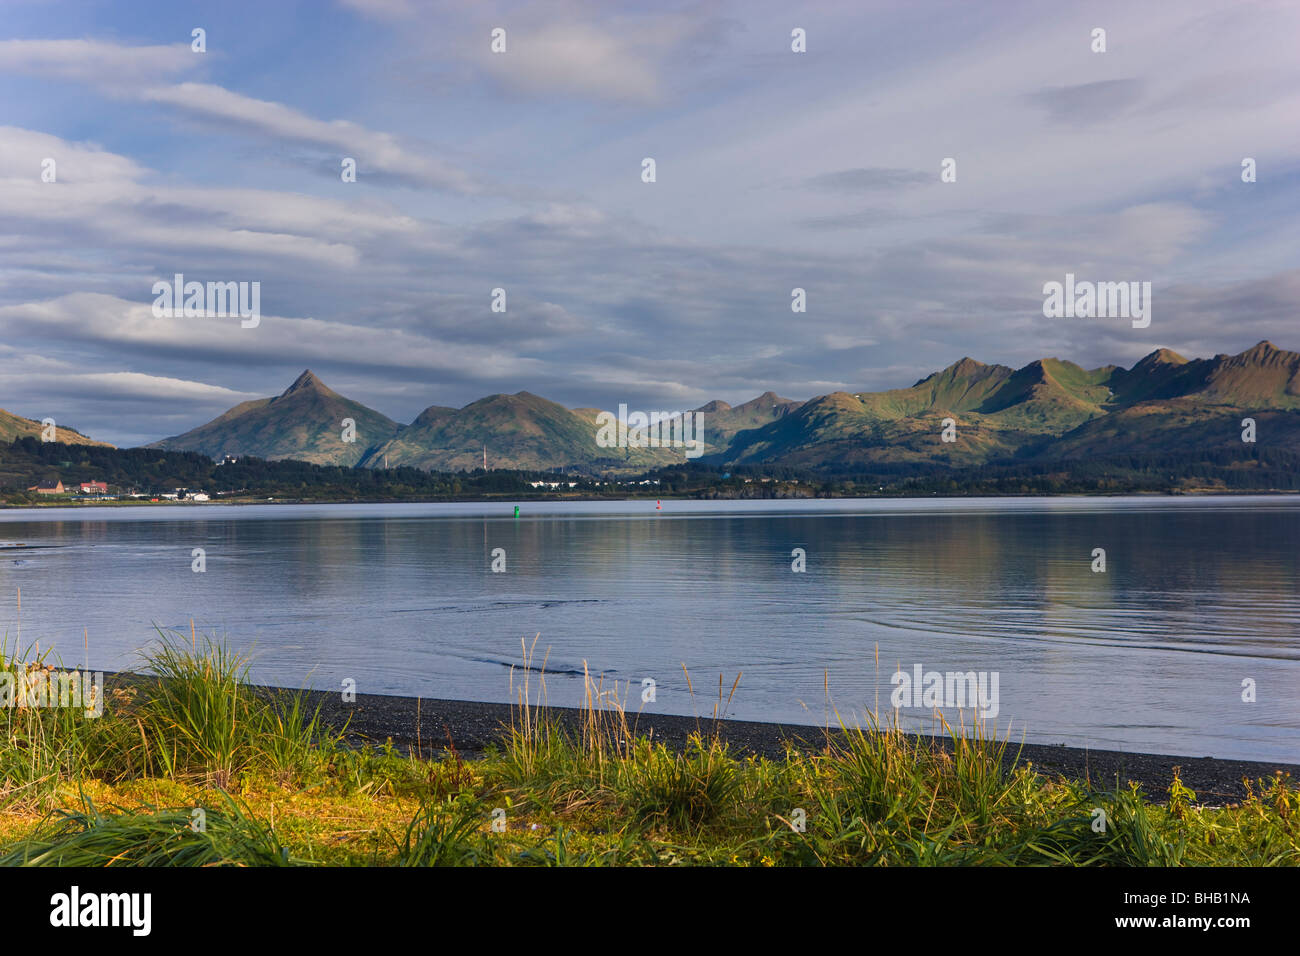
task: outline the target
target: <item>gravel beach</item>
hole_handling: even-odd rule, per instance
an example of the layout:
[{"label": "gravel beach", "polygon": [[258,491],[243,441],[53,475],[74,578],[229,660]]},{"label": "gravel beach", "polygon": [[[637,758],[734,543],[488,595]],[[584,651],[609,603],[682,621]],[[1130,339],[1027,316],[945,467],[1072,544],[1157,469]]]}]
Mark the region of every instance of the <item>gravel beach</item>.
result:
[{"label": "gravel beach", "polygon": [[[1214,805],[1235,802],[1246,795],[1242,780],[1271,777],[1278,770],[1300,780],[1300,765],[1294,764],[1081,749],[1059,745],[1021,744],[1014,740],[1007,748],[1006,760],[1028,762],[1045,774],[1087,780],[1106,790],[1137,780],[1151,797],[1161,799],[1167,791],[1175,767],[1180,767],[1183,783],[1195,791],[1201,804]],[[344,703],[339,692],[309,692],[313,709],[319,703],[323,720],[335,728],[346,725],[349,738],[379,743],[389,740],[404,750],[414,749],[418,740],[422,753],[437,754],[447,748],[449,735],[458,753],[469,759],[481,754],[486,746],[501,739],[502,725],[509,725],[512,706],[505,704],[358,694],[354,703]],[[824,747],[828,732],[819,727],[723,719],[716,724],[719,734],[738,754],[782,758],[787,740],[812,750]],[[676,748],[698,729],[709,733],[716,726],[712,718],[700,718],[641,713],[635,731]],[[551,706],[550,711],[567,727],[578,728],[581,710]],[[935,746],[952,747],[947,738],[929,737]]]},{"label": "gravel beach", "polygon": [[[353,703],[344,702],[339,692],[303,691],[311,711],[319,707],[322,720],[333,729],[345,729],[348,741],[382,744],[387,740],[404,753],[418,748],[424,756],[440,756],[447,750],[449,740],[464,759],[478,758],[490,744],[499,743],[511,719],[512,704],[359,694]],[[1300,764],[1086,749],[1057,745],[1025,743],[1012,739],[1003,761],[1029,763],[1045,775],[1087,780],[1103,790],[1138,781],[1149,796],[1160,801],[1167,792],[1175,767],[1180,768],[1183,783],[1194,791],[1202,804],[1214,806],[1238,801],[1246,795],[1243,779],[1254,781],[1282,772],[1300,781]],[[783,758],[787,741],[811,751],[826,745],[828,731],[816,726],[640,713],[627,715],[638,734],[679,749],[696,730],[709,734],[715,729],[737,755]],[[551,706],[548,711],[564,726],[575,731],[582,725],[580,709]],[[139,674],[106,673],[108,685],[140,685],[143,679]],[[933,746],[951,749],[951,741],[945,737],[927,736]],[[251,687],[256,693],[285,694],[281,688]],[[829,731],[831,739],[843,733],[838,728]]]}]

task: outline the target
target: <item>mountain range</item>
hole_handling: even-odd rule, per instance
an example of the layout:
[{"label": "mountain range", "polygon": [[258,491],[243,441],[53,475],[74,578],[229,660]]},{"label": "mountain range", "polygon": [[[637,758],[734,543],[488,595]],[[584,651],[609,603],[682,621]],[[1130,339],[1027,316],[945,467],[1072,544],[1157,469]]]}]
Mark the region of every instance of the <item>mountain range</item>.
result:
[{"label": "mountain range", "polygon": [[[1131,453],[1182,453],[1242,446],[1242,417],[1254,417],[1259,442],[1300,452],[1300,355],[1262,342],[1239,354],[1189,360],[1165,348],[1152,352],[1127,370],[1113,364],[1090,370],[1053,358],[1037,360],[1019,369],[964,358],[908,387],[880,392],[836,392],[799,402],[768,392],[739,406],[715,400],[693,410],[704,416],[705,463],[776,465],[812,471],[869,471],[874,466],[897,468],[961,467],[1008,459],[1059,461]],[[528,392],[491,395],[458,409],[431,405],[406,426],[333,391],[307,370],[283,394],[240,404],[213,421],[149,446],[201,452],[215,458],[228,454],[371,467],[408,465],[430,470],[467,470],[482,466],[485,446],[489,468],[537,469],[570,468],[588,472],[630,472],[685,461],[677,448],[601,448],[596,441],[598,409],[570,409]],[[955,442],[941,440],[944,419],[954,419]],[[355,441],[344,440],[343,419],[355,422]]]}]

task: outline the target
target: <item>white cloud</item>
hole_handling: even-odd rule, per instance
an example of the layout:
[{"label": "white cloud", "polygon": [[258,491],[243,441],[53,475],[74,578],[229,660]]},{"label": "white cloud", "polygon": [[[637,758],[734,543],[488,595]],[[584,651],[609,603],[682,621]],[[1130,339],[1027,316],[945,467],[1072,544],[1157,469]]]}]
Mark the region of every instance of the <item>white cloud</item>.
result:
[{"label": "white cloud", "polygon": [[[37,235],[25,243],[61,248],[89,241],[120,249],[126,248],[166,253],[187,252],[201,262],[211,254],[241,257],[262,269],[275,261],[312,262],[334,269],[350,269],[361,261],[357,243],[388,237],[416,240],[429,231],[412,217],[374,200],[350,202],[268,190],[152,185],[153,173],[129,159],[88,144],[73,144],[48,134],[12,127],[0,127],[0,171],[0,212],[0,222],[32,225]],[[40,181],[42,158],[56,158],[57,182]]]},{"label": "white cloud", "polygon": [[[56,374],[34,375],[25,372],[21,378],[23,388],[41,391],[56,391],[61,394],[111,398],[115,400],[139,400],[194,404],[224,403],[230,406],[263,396],[185,379],[134,372],[79,373],[71,369],[65,369]],[[0,384],[12,381],[14,376],[0,377]]]},{"label": "white cloud", "polygon": [[480,63],[492,75],[516,92],[537,96],[552,94],[587,96],[601,99],[656,102],[662,94],[658,64],[682,33],[658,23],[647,30],[623,31],[604,30],[594,22],[570,22],[510,30],[506,54],[492,54],[485,43]]},{"label": "white cloud", "polygon": [[[636,15],[593,2],[455,4],[448,0],[347,0],[347,8],[393,28],[337,17],[304,48],[292,29],[197,56],[184,45],[127,47],[104,41],[4,41],[0,71],[84,83],[88,105],[79,111],[53,83],[5,82],[24,96],[9,123],[48,130],[0,129],[0,355],[33,376],[56,360],[76,388],[152,389],[120,375],[218,383],[233,392],[210,400],[219,412],[239,394],[275,394],[307,364],[335,385],[342,379],[393,417],[521,388],[576,406],[630,399],[651,407],[720,398],[739,403],[770,387],[798,399],[829,389],[904,386],[965,354],[1014,365],[1050,354],[1098,365],[1148,345],[1129,332],[1042,322],[1041,283],[1069,271],[1095,279],[1152,279],[1158,287],[1153,342],[1191,353],[1238,350],[1265,336],[1295,348],[1280,271],[1294,267],[1295,162],[1300,159],[1294,9],[1266,3],[1227,13],[1208,0],[1166,8],[1106,7],[1113,51],[1101,57],[1087,51],[1091,11],[970,11],[951,1],[942,17],[904,7],[808,9],[809,54],[790,54],[788,12],[775,2],[664,5]],[[259,330],[152,318],[150,284],[177,270],[194,279],[262,280],[264,320]],[[359,160],[360,184],[340,188],[336,169],[344,154]],[[1260,158],[1260,183],[1242,185],[1236,165],[1243,154]],[[509,314],[487,312],[490,289],[508,288]],[[789,312],[791,286],[809,289],[808,315]],[[508,28],[509,53],[489,53],[489,29]],[[39,159],[58,158],[59,184],[39,182]],[[938,183],[939,159],[958,158],[958,183]],[[639,160],[659,158],[659,182],[640,183]],[[387,180],[423,187],[392,194],[367,187]],[[174,143],[154,133],[178,122],[187,127]],[[195,422],[132,426],[175,433]],[[267,52],[293,42],[296,53],[278,60]],[[40,116],[44,89],[60,107]],[[1242,279],[1261,285],[1215,294]],[[454,157],[423,143],[453,143]]]},{"label": "white cloud", "polygon": [[132,159],[106,151],[98,144],[69,142],[51,134],[9,126],[0,126],[0,170],[16,179],[41,183],[42,164],[47,158],[55,160],[56,182],[61,183],[122,182],[140,178],[146,171]]},{"label": "white cloud", "polygon": [[204,54],[194,53],[188,44],[132,46],[87,39],[65,39],[43,40],[10,39],[0,41],[0,70],[44,77],[53,77],[113,88],[134,85],[200,68]]},{"label": "white cloud", "polygon": [[414,184],[463,193],[474,193],[480,188],[470,175],[438,159],[420,154],[403,146],[390,134],[374,131],[345,120],[322,121],[283,104],[249,97],[216,85],[187,82],[178,85],[151,87],[140,92],[143,99],[168,105],[204,117],[226,121],[283,142],[294,142],[327,148],[358,160],[358,176],[377,171]]},{"label": "white cloud", "polygon": [[361,176],[379,173],[409,184],[469,195],[482,189],[473,176],[451,164],[403,144],[394,136],[345,120],[322,121],[285,104],[254,98],[211,83],[185,82],[158,86],[157,81],[198,67],[206,54],[196,54],[187,46],[129,46],[93,40],[0,40],[0,71],[57,77],[87,84],[115,96],[157,103],[209,120],[221,120],[243,130],[279,142],[313,146],[357,159]]},{"label": "white cloud", "polygon": [[469,369],[486,378],[520,376],[538,372],[541,366],[535,361],[506,354],[494,345],[469,345],[446,341],[408,330],[390,329],[380,335],[368,326],[309,318],[263,315],[257,328],[242,329],[238,318],[169,318],[153,316],[152,303],[131,302],[111,295],[77,292],[44,301],[0,307],[0,329],[6,339],[58,339],[60,343],[103,343],[124,351],[169,352],[218,361],[243,357],[261,363],[270,354],[279,364],[306,365],[337,361],[343,355],[353,363],[433,373]]}]

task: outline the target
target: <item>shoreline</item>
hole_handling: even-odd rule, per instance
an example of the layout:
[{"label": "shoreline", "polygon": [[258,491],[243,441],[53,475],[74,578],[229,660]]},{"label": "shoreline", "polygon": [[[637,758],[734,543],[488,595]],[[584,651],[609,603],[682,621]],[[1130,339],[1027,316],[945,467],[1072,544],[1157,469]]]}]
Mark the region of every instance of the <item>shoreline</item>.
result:
[{"label": "shoreline", "polygon": [[177,507],[198,508],[214,506],[233,507],[276,505],[441,504],[512,502],[555,503],[564,502],[611,502],[656,500],[701,501],[932,500],[987,498],[999,499],[1122,498],[1300,497],[1300,491],[1281,489],[1203,489],[1183,490],[1158,490],[1000,494],[987,492],[975,494],[792,495],[786,496],[705,495],[685,496],[669,494],[656,494],[608,496],[532,496],[527,494],[433,498],[299,498],[276,497],[264,499],[246,498],[202,502],[125,500],[111,498],[107,500],[82,499],[18,504],[0,502],[0,511],[35,511],[59,508],[108,507]]},{"label": "shoreline", "polygon": [[[509,727],[513,704],[369,694],[357,694],[355,703],[344,703],[338,691],[302,690],[312,712],[319,705],[322,722],[335,730],[346,728],[349,741],[381,744],[390,739],[396,748],[429,756],[448,751],[448,735],[459,756],[472,760],[502,738],[502,725]],[[1235,802],[1247,795],[1241,779],[1271,778],[1278,771],[1300,781],[1300,763],[1128,752],[1020,742],[1012,738],[1007,744],[1003,764],[1028,763],[1045,775],[1087,780],[1102,790],[1126,787],[1129,781],[1139,782],[1150,799],[1164,801],[1176,766],[1185,785],[1196,792],[1198,802],[1212,806]],[[678,750],[696,730],[708,735],[714,731],[739,755],[781,759],[787,741],[806,749],[819,750],[844,731],[808,725],[646,713],[627,715],[636,732]],[[582,711],[577,708],[550,706],[545,709],[567,730],[578,730]],[[952,749],[951,738],[914,734],[937,747]],[[252,686],[259,693],[298,693],[292,689]]]},{"label": "shoreline", "polygon": [[[775,723],[640,715],[635,729],[613,712],[558,707],[496,751],[511,705],[369,694],[344,703],[340,692],[283,689],[240,680],[241,664],[207,641],[201,651],[178,645],[154,664],[174,679],[161,686],[147,674],[121,671],[103,685],[124,708],[106,707],[107,728],[77,717],[52,724],[29,709],[18,727],[22,759],[13,761],[0,828],[0,864],[65,866],[519,866],[872,866],[1259,867],[1293,863],[1300,857],[1292,813],[1296,787],[1270,775],[1273,764],[1025,746],[1015,773],[1000,772],[995,761],[1016,759],[1001,742],[947,745],[937,738],[889,733],[874,739],[832,741],[824,729]],[[1181,765],[1183,786],[1162,793],[1159,778]],[[682,755],[680,747],[698,726],[704,749]],[[1240,775],[1261,780],[1238,800],[1233,785]],[[575,723],[609,736],[573,739]],[[570,739],[557,748],[545,736],[552,726]]]}]

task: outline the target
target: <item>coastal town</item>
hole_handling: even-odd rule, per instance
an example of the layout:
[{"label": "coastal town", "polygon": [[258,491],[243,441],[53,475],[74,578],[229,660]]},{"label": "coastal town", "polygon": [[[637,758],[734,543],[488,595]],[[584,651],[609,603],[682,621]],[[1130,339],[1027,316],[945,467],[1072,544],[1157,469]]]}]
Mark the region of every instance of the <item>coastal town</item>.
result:
[{"label": "coastal town", "polygon": [[212,497],[201,489],[175,488],[167,492],[146,492],[135,489],[123,490],[113,489],[105,482],[93,481],[65,486],[61,479],[43,481],[31,486],[27,490],[43,496],[64,497],[74,501],[97,500],[110,501],[124,499],[157,501],[208,502]]},{"label": "coastal town", "polygon": [[[64,483],[61,479],[54,477],[26,487],[27,492],[43,497],[62,499],[72,502],[129,500],[155,503],[168,502],[203,503],[211,501],[213,496],[200,488],[186,487],[174,487],[167,489],[140,487],[133,483],[129,486],[117,486],[101,480]],[[236,464],[239,460],[238,456],[226,454],[213,464],[217,467]]]}]

